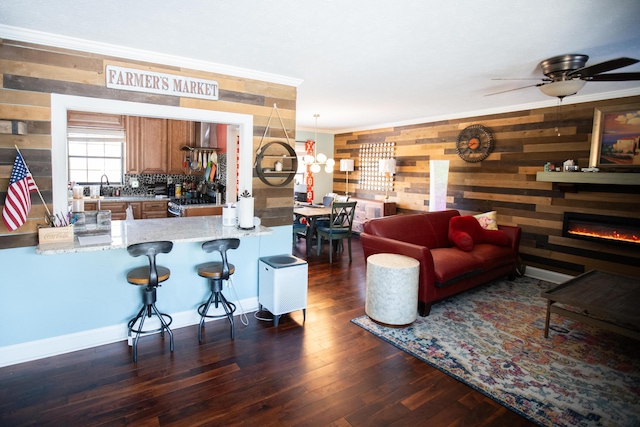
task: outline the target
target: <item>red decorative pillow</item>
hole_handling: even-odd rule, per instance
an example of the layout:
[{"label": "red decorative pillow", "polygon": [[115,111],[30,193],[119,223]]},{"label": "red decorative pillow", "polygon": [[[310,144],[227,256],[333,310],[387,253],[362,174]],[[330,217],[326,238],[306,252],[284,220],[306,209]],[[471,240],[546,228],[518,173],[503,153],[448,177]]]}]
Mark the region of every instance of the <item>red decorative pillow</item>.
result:
[{"label": "red decorative pillow", "polygon": [[[449,225],[449,239],[462,250],[469,251],[472,249],[473,245],[468,249],[464,249],[455,241],[461,239],[457,236],[461,231],[471,237],[473,244],[488,243],[503,246],[508,246],[510,242],[508,236],[502,230],[485,230],[473,216],[459,216],[451,218]],[[452,238],[453,235],[456,239]]]},{"label": "red decorative pillow", "polygon": [[473,248],[473,240],[469,234],[463,231],[459,230],[453,230],[450,226],[449,228],[448,236],[450,241],[454,243],[458,248],[464,251],[471,251]]}]

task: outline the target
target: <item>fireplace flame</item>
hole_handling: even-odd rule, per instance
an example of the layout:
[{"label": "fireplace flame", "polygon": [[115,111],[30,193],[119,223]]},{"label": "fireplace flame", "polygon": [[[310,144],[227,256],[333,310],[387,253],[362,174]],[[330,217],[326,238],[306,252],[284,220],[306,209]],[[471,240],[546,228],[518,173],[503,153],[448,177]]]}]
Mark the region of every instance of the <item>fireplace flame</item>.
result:
[{"label": "fireplace flame", "polygon": [[608,230],[605,232],[590,229],[586,228],[576,228],[568,230],[569,234],[603,239],[615,241],[619,241],[640,244],[640,236],[632,233],[619,232],[615,230]]}]

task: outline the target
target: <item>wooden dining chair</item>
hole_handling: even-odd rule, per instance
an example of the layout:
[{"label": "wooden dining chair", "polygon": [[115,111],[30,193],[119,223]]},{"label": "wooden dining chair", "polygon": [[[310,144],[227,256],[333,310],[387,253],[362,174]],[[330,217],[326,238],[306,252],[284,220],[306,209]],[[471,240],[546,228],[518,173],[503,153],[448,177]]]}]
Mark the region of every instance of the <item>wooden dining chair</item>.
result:
[{"label": "wooden dining chair", "polygon": [[316,225],[317,241],[317,255],[321,255],[323,238],[329,241],[329,249],[330,263],[332,263],[333,249],[333,241],[336,240],[342,241],[347,238],[348,243],[349,261],[352,261],[351,241],[353,221],[355,213],[355,209],[357,202],[338,202],[334,201],[331,206],[331,212],[328,224]]}]

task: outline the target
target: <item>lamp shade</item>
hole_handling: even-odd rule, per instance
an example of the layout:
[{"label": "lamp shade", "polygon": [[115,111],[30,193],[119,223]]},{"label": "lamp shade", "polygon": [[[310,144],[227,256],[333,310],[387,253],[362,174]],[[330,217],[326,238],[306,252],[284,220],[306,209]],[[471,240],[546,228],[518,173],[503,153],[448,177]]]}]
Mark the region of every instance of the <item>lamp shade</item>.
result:
[{"label": "lamp shade", "polygon": [[340,162],[340,171],[346,172],[347,171],[354,171],[354,160],[352,159],[341,159]]},{"label": "lamp shade", "polygon": [[395,172],[396,163],[395,159],[391,158],[392,159],[380,159],[379,162],[379,172],[384,173],[394,174]]},{"label": "lamp shade", "polygon": [[553,97],[563,97],[573,95],[577,93],[586,83],[586,81],[579,79],[574,79],[570,80],[566,80],[553,82],[545,84],[539,86],[540,89],[545,95]]}]

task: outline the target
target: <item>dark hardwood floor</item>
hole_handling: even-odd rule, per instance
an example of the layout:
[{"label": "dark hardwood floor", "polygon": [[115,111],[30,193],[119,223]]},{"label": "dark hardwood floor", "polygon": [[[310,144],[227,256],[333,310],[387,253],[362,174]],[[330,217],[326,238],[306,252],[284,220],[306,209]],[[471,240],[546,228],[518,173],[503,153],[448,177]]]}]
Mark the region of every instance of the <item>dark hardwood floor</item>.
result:
[{"label": "dark hardwood floor", "polygon": [[[283,316],[277,329],[272,322],[258,321],[250,313],[248,327],[236,321],[236,340],[230,341],[227,321],[217,321],[206,324],[203,344],[198,344],[196,325],[175,330],[175,352],[171,354],[166,343],[157,335],[140,339],[137,365],[131,362],[131,352],[125,341],[0,369],[0,426],[87,426],[91,425],[182,426],[208,425],[215,426],[390,426],[426,425],[436,426],[529,426],[533,424],[476,391],[376,337],[350,322],[352,318],[364,314],[365,268],[360,241],[354,237],[353,262],[349,265],[347,252],[340,254],[329,265],[327,250],[321,257],[311,256],[309,260],[309,292],[306,324],[302,322],[302,311]],[[304,257],[304,241],[300,240],[294,250],[295,255]]]}]

